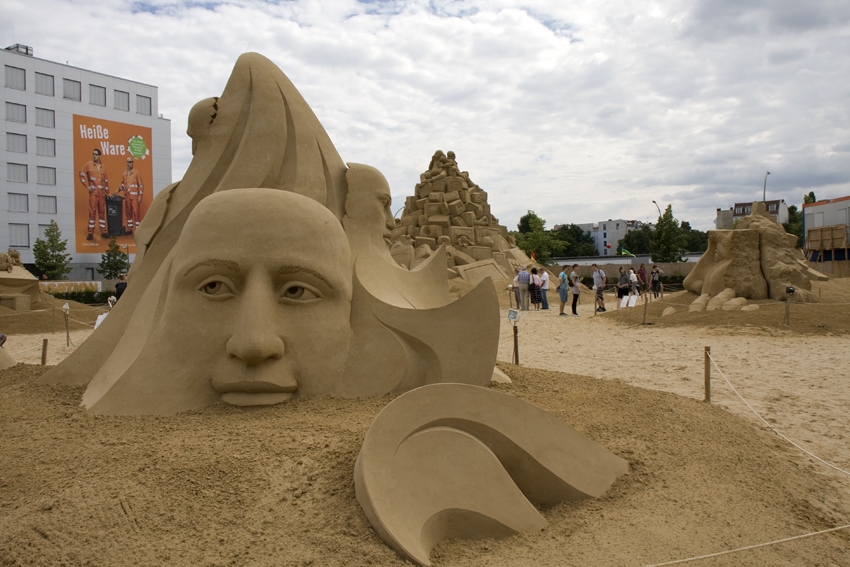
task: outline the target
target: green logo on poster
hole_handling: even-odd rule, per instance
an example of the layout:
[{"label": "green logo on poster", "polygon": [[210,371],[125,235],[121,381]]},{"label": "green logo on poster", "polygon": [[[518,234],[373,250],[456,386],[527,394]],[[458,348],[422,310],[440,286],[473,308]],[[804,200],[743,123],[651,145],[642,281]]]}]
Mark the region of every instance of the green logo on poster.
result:
[{"label": "green logo on poster", "polygon": [[131,154],[137,159],[143,158],[148,152],[144,139],[140,136],[136,136],[131,138],[128,142],[128,148]]}]

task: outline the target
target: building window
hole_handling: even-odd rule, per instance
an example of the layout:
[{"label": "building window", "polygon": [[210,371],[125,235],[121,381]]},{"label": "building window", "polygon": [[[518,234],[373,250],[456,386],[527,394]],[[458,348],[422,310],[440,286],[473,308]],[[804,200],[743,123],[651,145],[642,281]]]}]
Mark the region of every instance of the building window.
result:
[{"label": "building window", "polygon": [[38,195],[38,213],[55,214],[57,211],[57,198],[53,196]]},{"label": "building window", "polygon": [[7,163],[7,181],[14,182],[21,182],[25,183],[28,182],[27,165],[23,164]]},{"label": "building window", "polygon": [[26,135],[6,132],[6,148],[8,152],[23,153],[27,153],[27,139]]},{"label": "building window", "polygon": [[68,79],[63,79],[63,98],[76,101],[81,101],[81,84],[79,81],[75,81]]},{"label": "building window", "polygon": [[608,254],[608,249],[606,248],[604,249],[603,250],[603,255],[607,256]]},{"label": "building window", "polygon": [[603,232],[603,238],[606,238],[607,240],[607,232]]},{"label": "building window", "polygon": [[55,139],[38,137],[36,138],[37,144],[37,155],[52,157],[56,156],[55,147]]},{"label": "building window", "polygon": [[751,212],[751,206],[747,206],[746,208],[745,206],[745,213],[749,215]]},{"label": "building window", "polygon": [[616,223],[616,229],[619,230],[619,223]]},{"label": "building window", "polygon": [[87,268],[89,267],[85,268],[86,272],[86,280],[93,281],[94,281],[95,277],[95,269],[93,268]]},{"label": "building window", "polygon": [[10,247],[29,248],[29,224],[21,224],[9,223],[10,237]]},{"label": "building window", "polygon": [[140,114],[150,116],[152,113],[151,102],[151,98],[140,95],[137,95],[137,113]]},{"label": "building window", "polygon": [[38,227],[38,236],[37,238],[42,240],[46,240],[46,231],[50,226],[49,224],[45,225],[46,224],[39,224]]},{"label": "building window", "polygon": [[129,93],[117,90],[114,90],[114,105],[115,109],[125,111],[129,111],[130,107],[129,97]]},{"label": "building window", "polygon": [[55,127],[55,114],[53,110],[40,108],[36,108],[36,125],[44,127],[53,128]]},{"label": "building window", "polygon": [[51,75],[35,72],[35,77],[36,81],[35,86],[35,90],[36,94],[50,96],[54,96],[54,77]]},{"label": "building window", "polygon": [[8,210],[11,212],[28,212],[28,194],[8,193]]},{"label": "building window", "polygon": [[9,66],[5,66],[5,87],[22,91],[26,90],[25,69]]},{"label": "building window", "polygon": [[37,183],[41,185],[56,185],[56,168],[39,166],[37,168]]},{"label": "building window", "polygon": [[607,224],[603,224],[603,230],[606,231],[607,231]]},{"label": "building window", "polygon": [[9,121],[22,123],[26,123],[26,106],[24,105],[8,102],[6,102],[6,120]]},{"label": "building window", "polygon": [[742,212],[742,207],[736,207],[735,209],[735,213],[736,215],[740,215]]},{"label": "building window", "polygon": [[777,205],[775,204],[770,204],[769,207],[769,211],[774,212],[777,210]]},{"label": "building window", "polygon": [[95,105],[102,106],[106,106],[106,90],[104,87],[95,85],[90,85],[90,104]]}]

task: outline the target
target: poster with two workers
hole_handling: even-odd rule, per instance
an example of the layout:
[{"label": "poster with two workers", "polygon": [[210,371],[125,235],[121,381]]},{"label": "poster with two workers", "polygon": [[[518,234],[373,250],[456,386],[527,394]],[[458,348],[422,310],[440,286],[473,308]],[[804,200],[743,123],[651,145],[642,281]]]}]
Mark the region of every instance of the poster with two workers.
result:
[{"label": "poster with two workers", "polygon": [[135,253],[134,235],[153,199],[152,177],[151,128],[77,115],[73,115],[74,136],[73,141],[75,236],[77,253],[105,253],[110,237],[115,236],[120,247],[124,252]]}]

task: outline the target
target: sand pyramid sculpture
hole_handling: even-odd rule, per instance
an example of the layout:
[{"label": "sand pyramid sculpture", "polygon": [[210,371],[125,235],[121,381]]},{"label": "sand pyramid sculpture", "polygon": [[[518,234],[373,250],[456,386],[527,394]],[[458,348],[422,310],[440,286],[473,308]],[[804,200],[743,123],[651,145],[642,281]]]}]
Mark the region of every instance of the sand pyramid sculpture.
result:
[{"label": "sand pyramid sculpture", "polygon": [[684,288],[700,296],[691,310],[716,309],[733,300],[760,300],[765,299],[786,300],[788,288],[794,288],[793,301],[815,302],[816,298],[811,291],[811,279],[827,279],[824,275],[808,267],[801,251],[795,248],[797,237],[785,232],[784,227],[771,218],[762,202],[753,202],[751,214],[741,220],[734,230],[709,230],[709,241],[707,249],[693,270],[684,281]]},{"label": "sand pyramid sculpture", "polygon": [[[260,54],[241,55],[222,96],[201,101],[191,112],[189,128],[195,155],[184,179],[158,194],[139,230],[139,252],[124,295],[109,316],[70,357],[42,377],[41,383],[87,385],[82,402],[90,412],[111,415],[142,414],[169,415],[222,402],[236,406],[276,405],[300,396],[360,397],[407,392],[379,414],[369,430],[354,471],[357,498],[377,534],[404,557],[428,565],[430,548],[440,539],[499,537],[543,528],[545,520],[533,506],[599,496],[629,467],[626,462],[527,402],[488,389],[498,346],[500,311],[493,286],[486,281],[453,303],[447,295],[447,246],[436,238],[429,257],[413,269],[399,266],[390,253],[387,237],[395,228],[386,180],[375,167],[343,163],[313,112],[281,71]],[[483,205],[467,227],[470,243],[494,253],[504,239]],[[471,188],[466,198],[476,205],[487,204]]]},{"label": "sand pyramid sculpture", "polygon": [[487,193],[471,180],[468,172],[460,171],[453,151],[437,150],[432,157],[427,170],[420,175],[420,182],[415,185],[414,195],[406,198],[403,212],[397,226],[392,231],[392,255],[399,264],[414,269],[443,245],[446,249],[448,266],[451,274],[478,281],[484,274],[496,277],[513,277],[513,269],[532,262],[518,247],[507,230],[491,212]]}]

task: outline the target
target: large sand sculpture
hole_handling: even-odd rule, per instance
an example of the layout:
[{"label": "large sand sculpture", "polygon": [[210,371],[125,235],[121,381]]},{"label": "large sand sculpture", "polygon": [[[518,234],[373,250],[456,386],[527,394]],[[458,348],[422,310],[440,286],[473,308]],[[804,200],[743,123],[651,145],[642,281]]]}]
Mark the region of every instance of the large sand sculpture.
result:
[{"label": "large sand sculpture", "polygon": [[[344,359],[345,384],[328,377],[330,388],[296,388],[292,396],[331,394],[353,397],[382,394],[448,380],[480,385],[490,382],[496,355],[498,331],[498,303],[493,291],[484,284],[458,302],[450,303],[445,275],[445,257],[438,254],[412,272],[399,267],[392,259],[382,235],[388,230],[388,187],[378,170],[356,164],[346,167],[315,115],[290,81],[274,64],[256,53],[241,56],[222,95],[196,103],[189,116],[188,134],[192,137],[194,156],[184,178],[158,194],[136,235],[139,252],[129,274],[127,292],[95,333],[72,355],[41,379],[46,383],[89,385],[82,402],[91,411],[114,414],[171,414],[223,401],[242,404],[272,403],[285,396],[224,396],[207,382],[204,390],[197,385],[181,396],[143,383],[149,371],[177,374],[187,384],[198,378],[180,373],[180,365],[171,367],[151,359],[175,361],[175,353],[182,352],[186,360],[201,352],[208,329],[185,322],[174,346],[159,337],[174,324],[169,314],[170,270],[178,254],[186,254],[185,245],[179,246],[187,220],[202,200],[216,193],[267,188],[301,195],[324,207],[346,229],[337,235],[347,236],[352,290],[350,323],[353,329],[350,343],[325,356]],[[240,228],[255,225],[254,212],[244,210],[245,217],[230,223],[234,250],[243,234]],[[262,251],[273,241],[278,221],[264,225],[268,238],[258,245]],[[310,215],[298,221],[301,226],[317,221]],[[219,337],[217,347],[223,352],[226,344]]]},{"label": "large sand sculpture", "polygon": [[801,251],[795,249],[796,236],[787,234],[782,226],[769,217],[762,202],[754,202],[751,214],[740,221],[734,230],[710,230],[708,249],[684,281],[684,288],[701,296],[696,302],[701,306],[706,306],[711,298],[719,298],[717,303],[739,298],[756,300],[767,299],[785,300],[787,287],[794,287],[793,300],[798,301],[817,301],[811,291],[810,279],[821,279],[825,277],[807,266]]},{"label": "large sand sculpture", "polygon": [[[427,257],[411,269],[396,264],[388,244],[394,227],[387,182],[376,169],[355,163],[345,166],[309,106],[279,69],[258,54],[241,56],[221,97],[204,100],[190,112],[188,133],[193,139],[194,158],[184,179],[160,192],[137,232],[138,255],[129,274],[127,291],[108,317],[74,353],[43,377],[41,382],[87,385],[82,404],[93,413],[170,415],[220,402],[238,406],[274,405],[301,396],[361,397],[413,390],[386,408],[371,427],[357,465],[358,499],[377,532],[404,556],[427,565],[430,546],[445,537],[492,537],[541,528],[545,523],[532,506],[600,495],[626,468],[626,462],[525,402],[481,388],[490,382],[498,347],[499,311],[494,288],[488,281],[453,303],[446,288],[447,244],[437,237]],[[504,242],[491,217],[475,215],[467,229],[476,245],[487,244],[492,255]],[[435,167],[428,183],[468,177],[442,174]],[[469,203],[479,206],[473,186]]]}]

